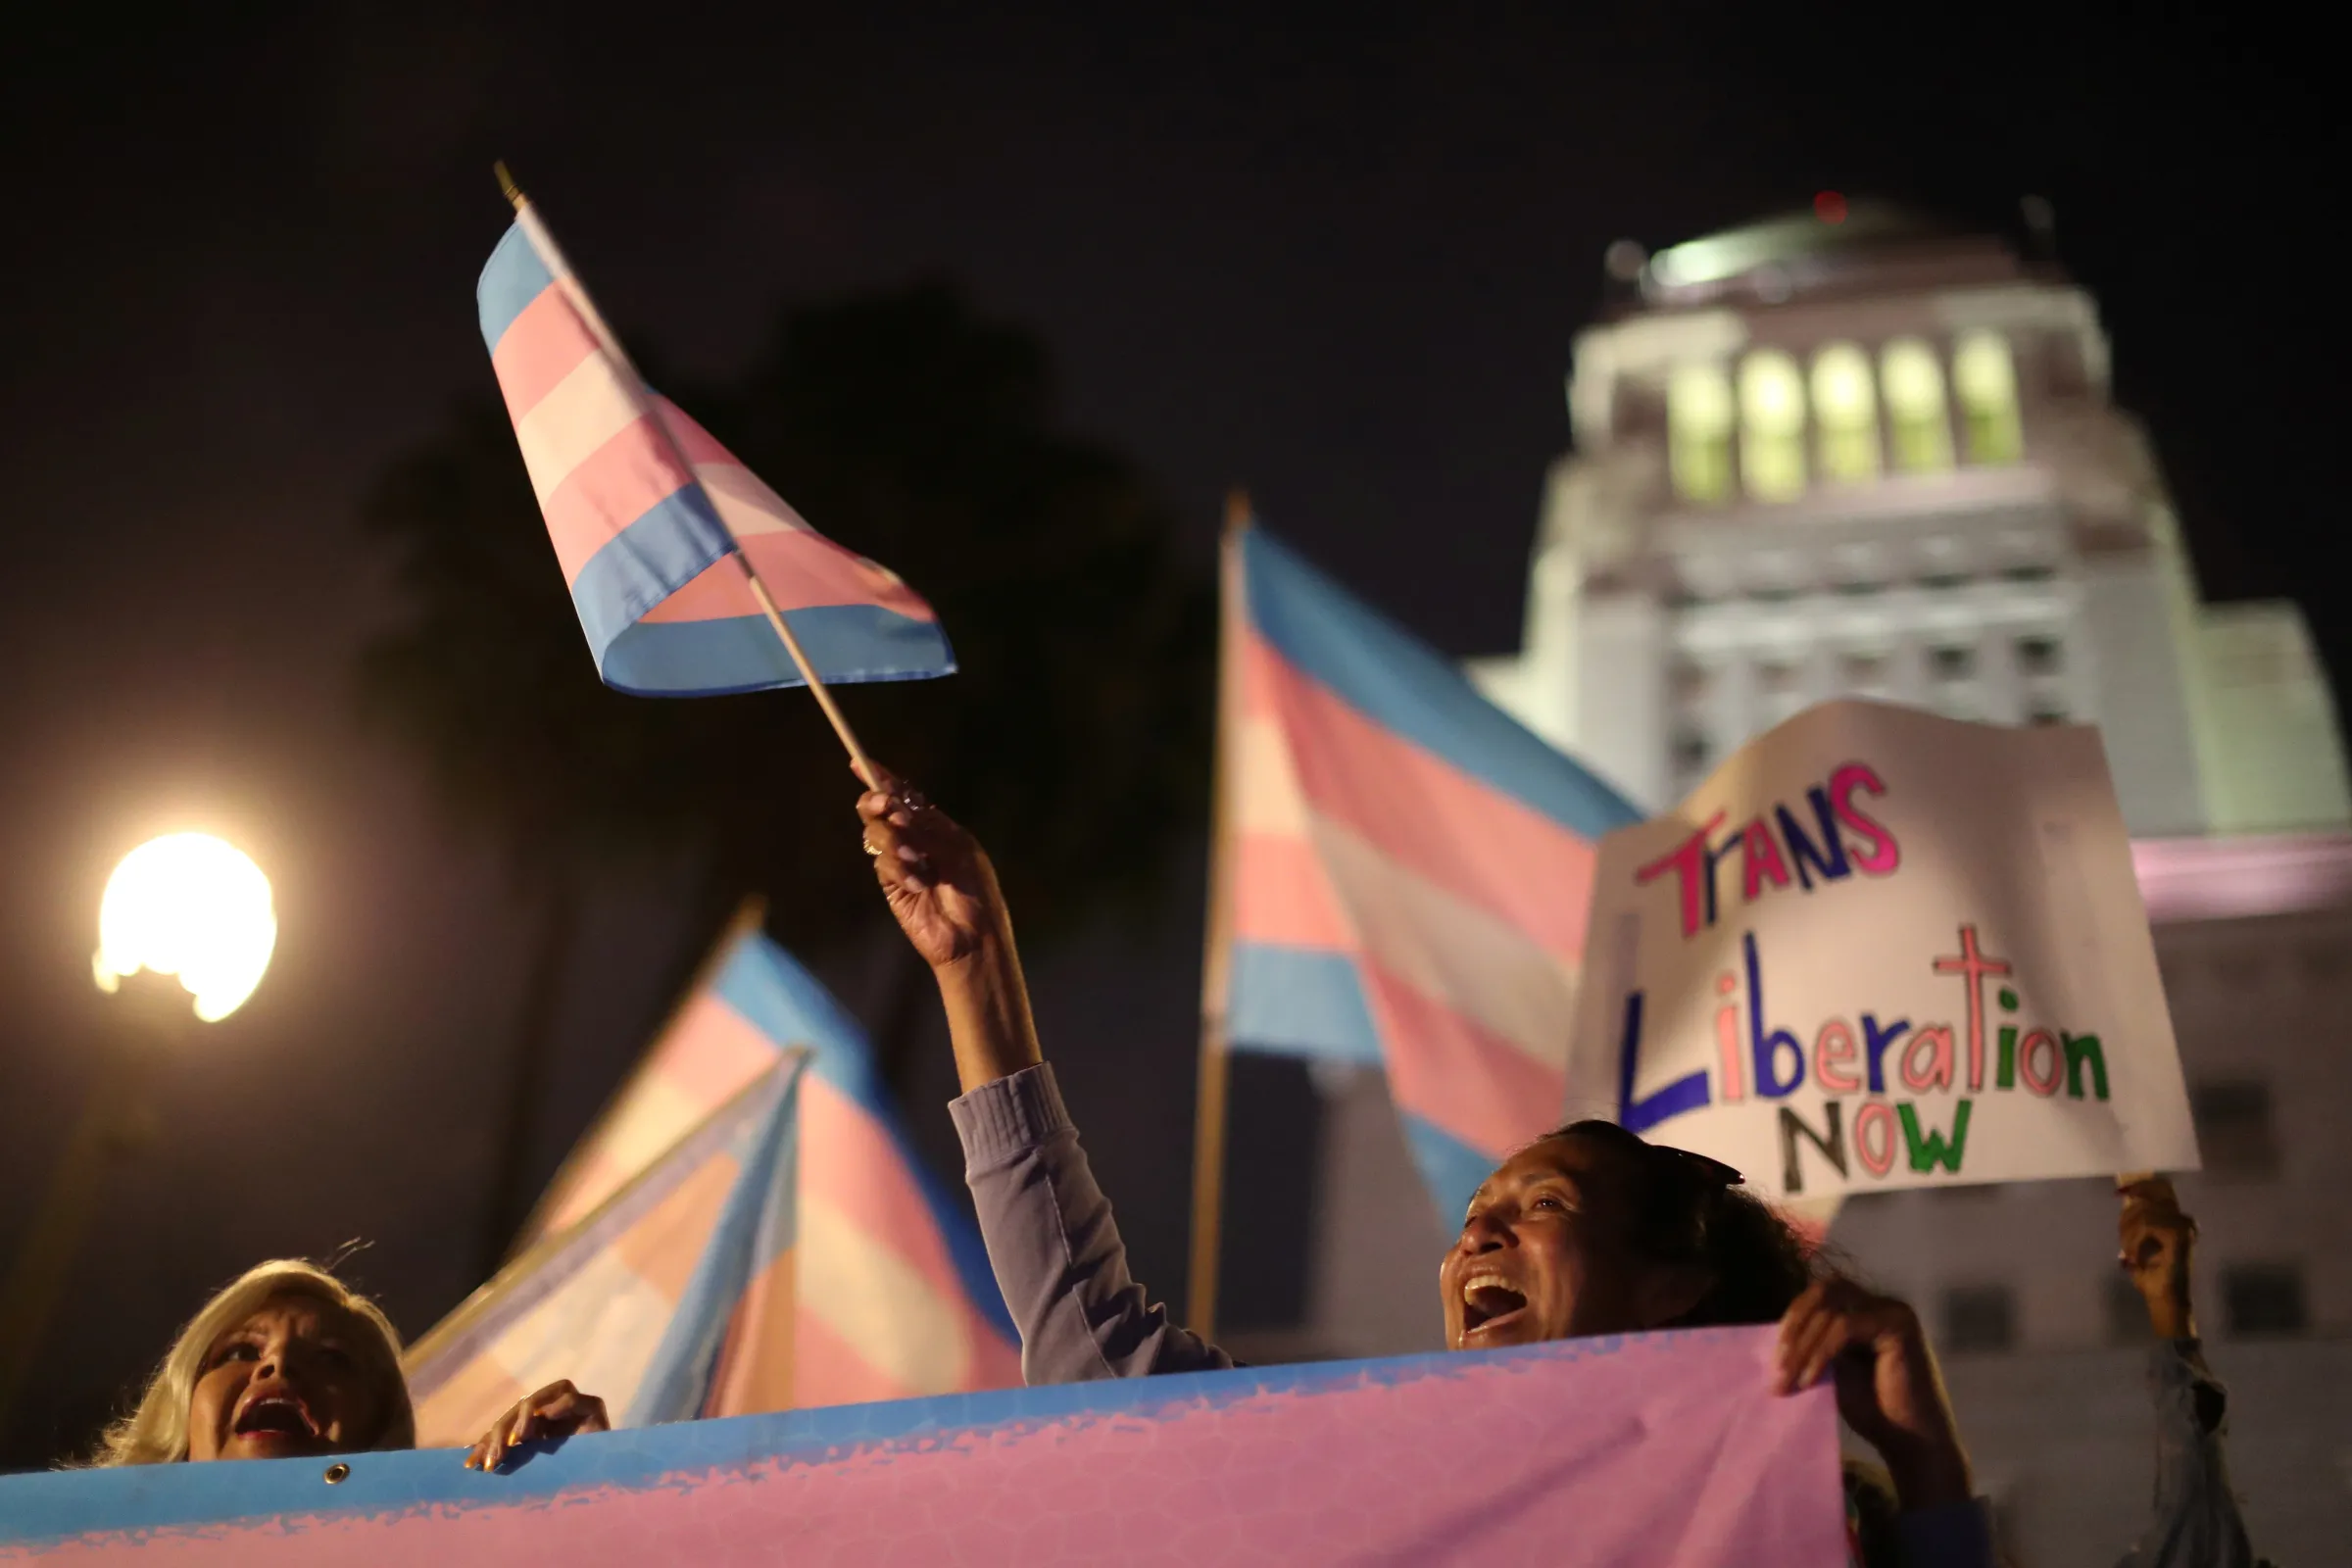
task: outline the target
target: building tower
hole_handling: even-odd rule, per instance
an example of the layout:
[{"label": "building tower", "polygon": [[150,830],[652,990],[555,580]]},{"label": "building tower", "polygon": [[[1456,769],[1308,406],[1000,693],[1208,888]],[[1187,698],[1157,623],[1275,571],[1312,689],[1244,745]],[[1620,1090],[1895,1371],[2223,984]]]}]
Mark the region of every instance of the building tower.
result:
[{"label": "building tower", "polygon": [[2140,426],[2110,402],[2108,350],[2091,298],[2047,264],[2029,263],[2003,242],[1882,207],[1825,199],[1818,211],[1695,239],[1644,259],[1629,245],[1612,251],[1621,296],[1577,342],[1568,395],[1576,451],[1554,465],[1544,491],[1521,654],[1472,666],[1490,697],[1651,809],[1669,807],[1738,745],[1810,704],[1837,695],[1872,696],[1997,723],[2094,721],[2101,728],[2129,824],[2140,839],[2334,827],[2352,817],[2342,751],[2303,620],[2291,603],[2203,606],[2158,465]]}]

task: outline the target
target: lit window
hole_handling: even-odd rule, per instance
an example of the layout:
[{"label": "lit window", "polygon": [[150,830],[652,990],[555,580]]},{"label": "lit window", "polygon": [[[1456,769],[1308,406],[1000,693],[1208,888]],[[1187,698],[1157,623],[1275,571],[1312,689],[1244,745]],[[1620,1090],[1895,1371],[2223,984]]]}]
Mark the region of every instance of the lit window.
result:
[{"label": "lit window", "polygon": [[1922,340],[1907,337],[1888,343],[1882,356],[1881,380],[1892,437],[1893,460],[1898,468],[1913,472],[1939,471],[1952,466],[1952,443],[1941,368],[1933,350]]},{"label": "lit window", "polygon": [[2023,446],[2013,359],[2008,343],[1996,333],[1979,330],[1961,338],[1953,359],[1953,386],[1962,414],[1970,462],[1990,465],[2014,463],[2021,457]]},{"label": "lit window", "polygon": [[1670,467],[1676,491],[1686,499],[1704,503],[1725,500],[1732,490],[1732,442],[1734,404],[1728,376],[1718,365],[1689,365],[1676,369],[1668,385]]},{"label": "lit window", "polygon": [[1875,477],[1882,467],[1876,393],[1867,357],[1860,348],[1847,342],[1826,346],[1815,358],[1811,374],[1813,411],[1818,429],[1820,466],[1825,477],[1840,480],[1861,480]]},{"label": "lit window", "polygon": [[2222,1285],[2226,1319],[2230,1336],[2301,1333],[2308,1325],[2303,1281],[2300,1271],[2292,1265],[2245,1264],[2224,1268]]},{"label": "lit window", "polygon": [[1740,385],[1742,473],[1747,491],[1760,500],[1787,501],[1802,494],[1807,479],[1804,447],[1805,398],[1802,380],[1794,361],[1781,351],[1765,350],[1749,355],[1740,368]]},{"label": "lit window", "polygon": [[1946,1348],[1954,1354],[2010,1349],[2015,1340],[2013,1296],[2006,1286],[1952,1287],[1942,1294],[1942,1329]]}]

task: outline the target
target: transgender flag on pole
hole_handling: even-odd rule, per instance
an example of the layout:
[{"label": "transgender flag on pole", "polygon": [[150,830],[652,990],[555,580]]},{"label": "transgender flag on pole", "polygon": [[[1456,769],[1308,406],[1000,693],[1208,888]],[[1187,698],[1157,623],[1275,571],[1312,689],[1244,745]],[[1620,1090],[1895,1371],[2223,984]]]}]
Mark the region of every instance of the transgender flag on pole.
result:
[{"label": "transgender flag on pole", "polygon": [[476,287],[480,325],[553,545],[601,676],[612,687],[638,695],[692,696],[805,684],[753,595],[744,563],[757,571],[825,683],[925,678],[953,673],[955,660],[931,608],[889,570],[826,539],[683,412],[646,388],[532,211],[525,206],[493,254]]},{"label": "transgender flag on pole", "polygon": [[[1493,706],[1449,663],[1252,526],[1227,539],[1224,657],[1239,682],[1221,748],[1232,819],[1226,831],[1231,904],[1225,1031],[1233,1049],[1383,1065],[1411,1149],[1445,1221],[1458,1219],[1477,1185],[1514,1148],[1566,1120],[1568,1045],[1598,837],[1641,816],[1608,787]],[[1601,1091],[1584,1114],[1613,1115],[1613,1091]]]}]

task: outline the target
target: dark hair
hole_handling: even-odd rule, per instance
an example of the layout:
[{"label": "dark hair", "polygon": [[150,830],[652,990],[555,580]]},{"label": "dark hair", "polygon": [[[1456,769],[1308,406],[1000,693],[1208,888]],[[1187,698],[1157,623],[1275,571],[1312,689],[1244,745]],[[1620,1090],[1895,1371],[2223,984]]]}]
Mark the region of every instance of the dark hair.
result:
[{"label": "dark hair", "polygon": [[1775,1322],[1813,1281],[1821,1259],[1786,1218],[1742,1187],[1740,1172],[1705,1156],[1648,1142],[1612,1121],[1587,1120],[1566,1125],[1546,1137],[1584,1139],[1616,1151],[1630,1178],[1632,1241],[1639,1252],[1666,1263],[1698,1265],[1712,1277],[1707,1291],[1691,1308],[1665,1327],[1693,1327]]}]

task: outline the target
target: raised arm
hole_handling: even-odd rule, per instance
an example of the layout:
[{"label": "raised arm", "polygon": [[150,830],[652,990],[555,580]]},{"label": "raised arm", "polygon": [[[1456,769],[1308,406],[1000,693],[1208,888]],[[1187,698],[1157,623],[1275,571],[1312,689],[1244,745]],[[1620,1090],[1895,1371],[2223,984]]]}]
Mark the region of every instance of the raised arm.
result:
[{"label": "raised arm", "polygon": [[1049,1065],[1042,1058],[1007,911],[988,858],[971,835],[900,780],[885,772],[858,806],[878,878],[894,915],[938,981],[964,1095],[950,1106],[965,1151],[967,1179],[997,1282],[1022,1338],[1024,1376],[1031,1385],[1226,1368],[1233,1364],[1225,1353],[1177,1326],[1130,1276],[1110,1205],[1096,1184]]},{"label": "raised arm", "polygon": [[2170,1180],[2156,1177],[2128,1183],[2121,1190],[2119,1262],[2146,1302],[2157,1343],[2151,1348],[2149,1376],[2156,1402],[2157,1444],[2153,1520],[2120,1568],[2251,1568],[2256,1562],[2229,1478],[2224,1445],[2227,1395],[2202,1358],[2190,1292],[2190,1265],[2197,1230],[2193,1218],[2181,1210]]}]

